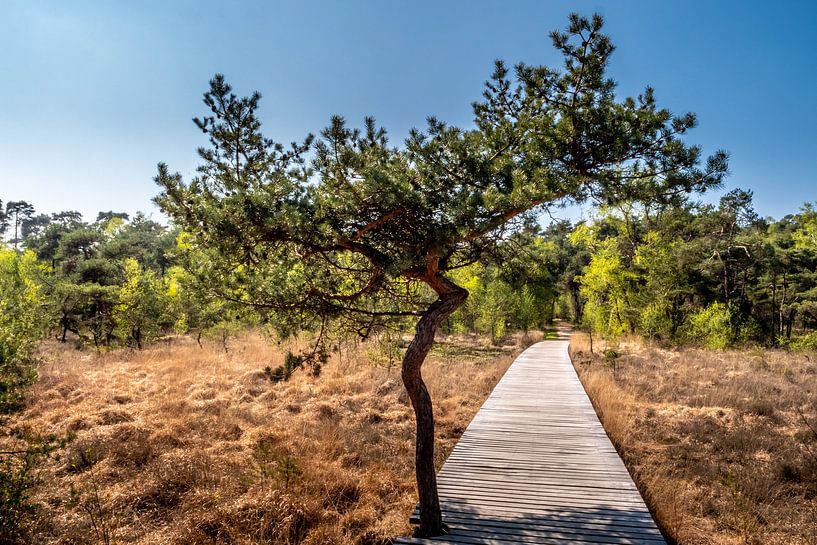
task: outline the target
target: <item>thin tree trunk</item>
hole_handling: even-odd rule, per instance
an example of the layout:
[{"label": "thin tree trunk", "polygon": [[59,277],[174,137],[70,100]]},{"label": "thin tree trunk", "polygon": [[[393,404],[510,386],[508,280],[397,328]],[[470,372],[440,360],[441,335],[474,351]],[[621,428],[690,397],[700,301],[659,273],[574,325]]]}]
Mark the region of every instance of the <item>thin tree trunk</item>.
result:
[{"label": "thin tree trunk", "polygon": [[442,519],[437,487],[434,459],[434,444],[435,440],[433,411],[431,399],[421,374],[421,367],[433,343],[437,328],[446,318],[464,303],[468,295],[467,291],[438,274],[433,279],[425,280],[437,291],[439,298],[430,305],[417,324],[415,335],[408,347],[402,361],[402,379],[413,407],[416,419],[416,445],[415,466],[420,508],[420,524],[415,533],[416,537],[428,537],[441,535],[446,532]]},{"label": "thin tree trunk", "polygon": [[787,339],[790,340],[792,331],[793,322],[797,311],[790,310],[789,314],[787,315],[786,326],[785,334]]},{"label": "thin tree trunk", "polygon": [[583,315],[583,310],[581,305],[581,301],[578,289],[578,287],[571,287],[571,296],[573,301],[574,317],[574,323],[577,325],[581,324]]},{"label": "thin tree trunk", "polygon": [[785,327],[784,320],[784,307],[787,302],[788,290],[788,283],[785,271],[783,274],[783,291],[781,301],[779,306],[780,322],[780,326],[779,335],[783,336]]},{"label": "thin tree trunk", "polygon": [[778,329],[777,318],[777,311],[776,298],[777,294],[776,285],[776,275],[773,275],[772,279],[771,288],[771,308],[772,328],[772,332],[770,341],[770,345],[773,346],[776,344],[776,338]]}]

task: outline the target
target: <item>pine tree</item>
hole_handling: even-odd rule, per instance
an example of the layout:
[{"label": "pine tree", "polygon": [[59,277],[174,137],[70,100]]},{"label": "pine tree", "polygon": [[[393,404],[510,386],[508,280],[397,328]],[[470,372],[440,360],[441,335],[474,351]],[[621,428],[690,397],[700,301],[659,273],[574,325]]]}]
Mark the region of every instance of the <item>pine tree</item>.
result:
[{"label": "pine tree", "polygon": [[211,285],[220,287],[224,297],[278,313],[281,323],[296,328],[338,320],[364,332],[392,318],[415,317],[417,330],[402,360],[402,378],[415,412],[417,433],[415,465],[420,504],[420,535],[439,535],[443,529],[434,469],[434,424],[431,400],[420,371],[441,322],[464,303],[469,293],[450,278],[451,271],[477,261],[519,225],[524,215],[564,203],[589,200],[605,203],[646,200],[670,203],[687,193],[719,185],[726,171],[726,155],[719,151],[700,168],[700,148],[686,145],[681,138],[696,122],[692,113],[674,118],[668,110],[658,108],[651,88],[638,97],[619,100],[605,72],[613,47],[598,16],[589,19],[573,14],[566,33],[553,32],[552,43],[565,56],[562,69],[518,64],[513,73],[499,61],[480,101],[474,104],[474,129],[457,128],[431,117],[425,131],[412,130],[403,146],[389,146],[385,130],[368,117],[361,129],[351,128],[338,116],[320,135],[286,147],[263,136],[256,112],[261,95],[238,98],[220,74],[213,78],[203,100],[210,113],[195,122],[210,140],[210,147],[201,149],[198,175],[188,183],[161,163],[156,180],[163,190],[156,201],[177,224],[192,235],[196,247],[212,256]]},{"label": "pine tree", "polygon": [[22,240],[21,236],[21,232],[23,224],[32,218],[35,210],[33,206],[25,201],[9,201],[6,205],[6,216],[13,227],[14,236],[11,241],[16,250]]}]

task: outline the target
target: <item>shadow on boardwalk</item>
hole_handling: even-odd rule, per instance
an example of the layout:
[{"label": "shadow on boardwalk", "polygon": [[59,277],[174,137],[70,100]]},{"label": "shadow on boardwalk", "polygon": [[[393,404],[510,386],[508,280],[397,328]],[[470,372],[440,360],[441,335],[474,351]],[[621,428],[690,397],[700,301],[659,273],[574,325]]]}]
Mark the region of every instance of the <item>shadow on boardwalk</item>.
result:
[{"label": "shadow on boardwalk", "polygon": [[576,543],[580,544],[661,545],[665,543],[659,531],[654,526],[649,514],[637,509],[610,508],[602,506],[595,508],[591,507],[554,509],[535,514],[515,511],[510,505],[504,514],[496,507],[487,509],[445,502],[443,506],[444,520],[449,528],[449,534],[431,539],[403,538],[396,540],[398,544],[432,544],[455,543],[481,545],[518,544],[522,543],[537,544],[559,544]]}]

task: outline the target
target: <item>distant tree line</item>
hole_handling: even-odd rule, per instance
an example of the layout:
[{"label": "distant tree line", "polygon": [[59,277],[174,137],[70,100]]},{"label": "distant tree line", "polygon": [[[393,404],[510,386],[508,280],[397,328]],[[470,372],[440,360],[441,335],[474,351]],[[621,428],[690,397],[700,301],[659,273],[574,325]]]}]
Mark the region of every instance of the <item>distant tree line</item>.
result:
[{"label": "distant tree line", "polygon": [[16,274],[23,274],[22,284],[36,285],[42,300],[37,306],[41,331],[50,333],[58,340],[101,349],[116,346],[142,347],[167,333],[193,333],[198,339],[211,333],[218,336],[237,327],[237,323],[252,322],[244,308],[229,310],[230,302],[216,298],[196,284],[193,272],[202,260],[186,256],[184,238],[177,229],[169,228],[138,213],[133,217],[121,212],[100,212],[93,222],[85,222],[79,212],[67,211],[50,214],[35,214],[34,207],[23,201],[7,203],[0,218],[0,233],[6,237],[5,259],[17,262]]},{"label": "distant tree line", "polygon": [[[445,332],[481,334],[499,344],[511,331],[541,329],[559,317],[611,339],[632,333],[669,344],[699,344],[714,348],[745,344],[817,349],[817,211],[811,203],[779,220],[757,216],[750,191],[737,190],[725,194],[717,205],[688,202],[664,207],[625,204],[599,209],[594,219],[574,224],[559,220],[544,228],[529,219],[480,262],[451,271],[452,278],[469,291],[469,300],[441,326]],[[17,262],[15,271],[38,289],[37,332],[49,331],[57,340],[101,348],[124,345],[139,348],[163,335],[178,332],[225,340],[240,328],[264,321],[286,333],[287,325],[271,315],[224,298],[224,290],[209,285],[208,256],[187,242],[187,236],[176,227],[168,227],[139,214],[100,212],[93,222],[85,222],[77,211],[35,214],[34,208],[24,201],[0,202],[0,232],[7,240],[3,259]]]},{"label": "distant tree line", "polygon": [[[78,211],[36,214],[33,206],[24,201],[8,202],[4,210],[0,200],[0,235],[6,238],[5,258],[24,264],[25,281],[35,284],[42,299],[38,305],[39,335],[47,331],[58,340],[102,349],[118,346],[141,347],[168,333],[191,333],[200,341],[205,334],[223,341],[232,332],[263,320],[261,314],[224,298],[222,289],[208,289],[200,279],[208,268],[207,255],[194,250],[180,230],[160,224],[139,213],[133,217],[121,212],[99,212],[94,222],[86,222]],[[551,233],[570,228],[564,224],[543,233],[531,222],[509,239],[490,260],[454,271],[454,277],[472,293],[465,307],[443,326],[450,332],[467,332],[489,336],[493,342],[500,343],[509,331],[539,329],[552,320],[559,311],[557,281],[563,275],[564,256],[556,258]]]}]

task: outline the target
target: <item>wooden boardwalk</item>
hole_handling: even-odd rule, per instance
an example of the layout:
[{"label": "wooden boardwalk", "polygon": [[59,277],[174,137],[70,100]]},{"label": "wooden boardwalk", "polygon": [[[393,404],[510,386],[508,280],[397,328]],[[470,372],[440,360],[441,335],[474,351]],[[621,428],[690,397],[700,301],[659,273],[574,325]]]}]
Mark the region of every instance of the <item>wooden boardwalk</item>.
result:
[{"label": "wooden boardwalk", "polygon": [[539,342],[527,349],[514,362],[468,427],[437,476],[444,520],[451,530],[447,535],[431,539],[399,538],[397,544],[467,544],[480,545],[521,544],[622,544],[666,545],[631,478],[602,427],[569,359],[567,339]]}]

